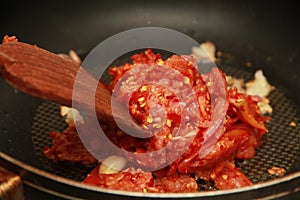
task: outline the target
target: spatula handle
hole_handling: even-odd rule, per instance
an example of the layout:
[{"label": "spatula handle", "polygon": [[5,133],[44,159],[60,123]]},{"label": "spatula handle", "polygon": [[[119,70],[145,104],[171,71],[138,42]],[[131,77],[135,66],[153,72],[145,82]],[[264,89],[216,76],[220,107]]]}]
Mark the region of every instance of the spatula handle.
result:
[{"label": "spatula handle", "polygon": [[[8,42],[0,45],[0,75],[9,83],[19,90],[30,95],[48,100],[71,107],[73,100],[84,109],[87,111],[93,109],[88,101],[85,100],[87,95],[90,95],[92,89],[89,85],[98,84],[98,88],[95,97],[95,105],[97,114],[102,115],[111,115],[110,102],[111,95],[109,91],[90,74],[77,64],[36,46],[19,42]],[[79,70],[84,78],[76,82],[82,90],[80,91],[81,95],[77,95],[75,100],[72,98],[74,83]]]}]

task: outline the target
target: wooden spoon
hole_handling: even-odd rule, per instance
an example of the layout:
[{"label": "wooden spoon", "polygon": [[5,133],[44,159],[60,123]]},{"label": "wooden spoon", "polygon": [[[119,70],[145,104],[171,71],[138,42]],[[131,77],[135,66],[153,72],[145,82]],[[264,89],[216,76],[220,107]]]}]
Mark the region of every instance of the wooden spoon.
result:
[{"label": "wooden spoon", "polygon": [[[86,101],[86,95],[95,94],[95,110],[99,119],[111,124],[115,126],[111,108],[111,93],[97,80],[89,73],[77,64],[36,46],[20,42],[8,42],[0,45],[0,75],[9,83],[19,90],[30,95],[48,100],[71,107],[73,101],[87,112],[91,111],[94,109],[89,101]],[[76,99],[72,99],[73,89],[77,73],[79,69],[83,78],[76,82],[80,88],[84,88],[80,94],[81,95],[76,95]],[[120,120],[126,128],[134,130],[142,130],[130,119],[122,119]],[[89,85],[94,85],[98,85],[96,92],[92,93],[94,89]],[[119,109],[126,111],[121,105]],[[114,116],[118,118],[123,116]]]}]

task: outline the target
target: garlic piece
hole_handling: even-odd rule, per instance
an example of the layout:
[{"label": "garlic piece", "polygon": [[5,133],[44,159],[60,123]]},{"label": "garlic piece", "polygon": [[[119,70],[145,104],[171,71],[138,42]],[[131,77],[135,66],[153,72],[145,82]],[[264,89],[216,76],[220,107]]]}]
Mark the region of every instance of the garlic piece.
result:
[{"label": "garlic piece", "polygon": [[275,89],[272,85],[269,84],[265,76],[264,75],[262,70],[257,70],[255,73],[254,77],[255,79],[246,83],[246,94],[251,95],[257,95],[263,98],[264,97],[268,96],[268,95],[271,91]]},{"label": "garlic piece", "polygon": [[210,60],[210,62],[214,62],[216,61],[215,52],[216,54],[216,49],[215,45],[211,42],[207,41],[208,42],[201,43],[199,47],[193,47],[192,50],[192,55],[198,62],[202,60]]},{"label": "garlic piece", "polygon": [[72,60],[73,61],[78,64],[80,65],[82,63],[81,59],[78,55],[74,50],[70,50],[69,52],[69,56]]},{"label": "garlic piece", "polygon": [[66,123],[70,126],[70,125],[74,125],[74,123],[78,121],[79,122],[84,123],[83,117],[82,116],[79,112],[79,111],[73,108],[71,108],[64,106],[60,106],[60,112],[61,116],[66,116],[66,120],[65,118]]},{"label": "garlic piece", "polygon": [[113,174],[118,172],[122,170],[125,166],[127,162],[127,161],[124,157],[116,156],[109,156],[109,157],[102,161],[102,162],[99,168],[99,174]]},{"label": "garlic piece", "polygon": [[261,102],[258,102],[258,106],[261,113],[264,114],[271,114],[273,112],[273,108],[271,107],[269,103],[270,103],[270,100],[265,97],[263,97]]}]

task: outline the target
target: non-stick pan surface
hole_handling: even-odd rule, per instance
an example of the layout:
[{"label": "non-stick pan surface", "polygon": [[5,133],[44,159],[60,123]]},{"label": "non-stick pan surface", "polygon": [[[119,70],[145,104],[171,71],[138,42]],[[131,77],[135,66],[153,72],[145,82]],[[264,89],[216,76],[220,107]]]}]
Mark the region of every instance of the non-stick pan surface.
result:
[{"label": "non-stick pan surface", "polygon": [[[103,2],[99,1],[79,2],[66,1],[62,2],[51,1],[31,3],[25,2],[3,4],[1,15],[1,37],[6,34],[17,35],[20,40],[34,44],[54,52],[66,52],[70,49],[75,49],[80,55],[84,56],[97,44],[116,33],[132,28],[148,26],[163,27],[177,30],[190,36],[199,42],[207,40],[213,41],[223,53],[223,57],[219,67],[229,74],[242,78],[250,79],[256,69],[263,69],[270,82],[277,88],[271,95],[271,101],[274,108],[273,119],[268,125],[270,131],[266,136],[262,147],[258,149],[255,158],[246,162],[239,163],[239,167],[249,176],[255,185],[252,187],[227,191],[215,191],[213,187],[203,185],[200,189],[210,189],[214,191],[203,192],[187,195],[162,195],[166,198],[220,198],[224,197],[233,198],[245,198],[280,197],[299,190],[299,166],[300,100],[300,61],[299,57],[300,53],[298,22],[296,15],[296,7],[293,2],[275,3],[262,2],[252,3],[225,1],[183,1],[179,2],[167,1],[161,2],[157,1],[145,2],[136,1],[124,2]],[[41,151],[43,147],[52,142],[48,139],[47,132],[52,129],[62,130],[65,125],[58,113],[58,105],[28,96],[17,91],[0,79],[0,121],[1,165],[21,174],[25,184],[67,197],[96,198],[94,197],[132,199],[135,194],[124,192],[106,190],[83,186],[78,183],[91,168],[86,168],[78,165],[61,163],[55,164],[43,157]],[[287,168],[287,174],[282,177],[271,176],[266,171],[272,165]],[[289,126],[290,121],[296,121],[296,127]],[[251,63],[251,67],[246,67],[246,63]],[[153,195],[147,197],[159,197]]]}]

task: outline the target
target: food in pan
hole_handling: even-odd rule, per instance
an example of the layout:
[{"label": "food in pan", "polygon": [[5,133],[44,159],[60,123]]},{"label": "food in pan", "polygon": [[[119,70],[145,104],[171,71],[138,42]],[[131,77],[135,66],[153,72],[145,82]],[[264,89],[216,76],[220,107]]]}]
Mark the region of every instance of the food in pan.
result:
[{"label": "food in pan", "polygon": [[[260,110],[258,105],[273,88],[268,84],[261,71],[257,73],[256,78],[251,84],[257,86],[261,81],[269,87],[262,98],[256,94],[240,91],[233,85],[229,84],[226,88],[226,99],[225,118],[222,122],[223,127],[221,132],[221,136],[204,157],[199,155],[211,117],[212,107],[210,101],[209,86],[199,74],[194,56],[174,55],[164,61],[159,54],[153,53],[151,49],[131,56],[132,63],[127,63],[119,67],[110,67],[109,74],[113,77],[107,87],[112,91],[122,76],[127,72],[135,68],[140,64],[154,64],[167,66],[179,72],[184,78],[182,84],[188,84],[195,92],[199,105],[199,112],[195,119],[184,120],[184,128],[189,129],[189,123],[196,121],[200,122],[197,129],[172,136],[173,129],[179,129],[181,114],[179,107],[190,108],[189,101],[184,106],[171,91],[158,85],[152,84],[143,85],[130,97],[129,110],[131,117],[140,125],[146,127],[161,128],[150,138],[135,138],[114,127],[102,123],[107,137],[119,147],[129,152],[150,152],[161,148],[173,141],[180,141],[184,143],[186,138],[193,136],[193,141],[181,156],[164,168],[154,171],[145,171],[138,168],[129,167],[131,162],[146,166],[150,160],[137,160],[132,157],[126,157],[118,155],[110,155],[99,163],[83,145],[77,133],[77,129],[90,129],[89,122],[89,116],[83,117],[78,113],[74,116],[70,115],[69,108],[62,107],[62,114],[67,116],[69,127],[62,132],[51,132],[50,136],[53,140],[53,145],[44,149],[45,156],[55,161],[79,162],[85,164],[94,164],[98,165],[83,179],[84,183],[106,188],[139,192],[194,192],[198,190],[198,181],[213,182],[218,189],[228,189],[252,185],[251,181],[235,165],[235,159],[249,159],[254,157],[255,150],[262,142],[262,136],[268,131],[265,124],[269,120],[269,116],[264,116]],[[153,103],[163,106],[167,114],[166,122],[163,127],[157,127],[156,123],[161,119],[149,117],[150,108]],[[131,77],[130,83],[122,85],[120,98],[126,98],[129,84],[135,84],[136,77]],[[171,149],[165,154],[151,162],[159,162],[165,159],[170,154],[176,154],[178,147]],[[226,78],[225,73],[214,67],[211,72],[222,77],[222,82],[226,84]],[[15,39],[6,38],[5,42],[16,42]],[[163,79],[163,74],[154,74],[158,78]],[[74,120],[82,121],[75,127]],[[250,87],[246,85],[246,91],[251,91]],[[211,80],[210,85],[216,83]],[[96,130],[91,129],[91,133]],[[73,54],[74,58],[79,62]]]},{"label": "food in pan", "polygon": [[246,83],[244,83],[243,79],[238,79],[234,78],[231,76],[226,76],[226,80],[229,87],[235,87],[237,88],[239,92],[245,93],[248,95],[254,95],[258,96],[262,98],[260,102],[258,102],[258,106],[261,113],[264,114],[270,114],[273,112],[273,108],[270,105],[270,101],[267,97],[272,90],[274,90],[274,87],[269,84],[265,76],[264,75],[262,70],[259,70],[255,72],[254,77],[255,79]]},{"label": "food in pan", "polygon": [[[196,142],[179,158],[168,166],[160,170],[152,172],[143,171],[139,169],[126,168],[126,162],[134,162],[128,158],[121,157],[117,155],[111,156],[104,160],[88,175],[83,182],[89,184],[107,188],[132,191],[145,192],[192,192],[197,191],[198,187],[197,181],[213,181],[217,188],[222,189],[227,189],[246,186],[251,184],[250,180],[235,166],[235,159],[248,159],[253,158],[255,152],[255,148],[261,144],[262,137],[267,131],[265,123],[270,117],[263,116],[257,104],[262,101],[262,97],[248,95],[244,92],[239,92],[237,88],[233,86],[228,86],[227,93],[227,101],[229,105],[224,123],[225,128],[222,136],[209,154],[203,158],[198,158],[197,153],[201,147],[201,139],[205,133],[206,128],[200,129],[196,134]],[[154,90],[155,86],[151,85],[146,85],[141,87],[131,100],[129,109],[132,117],[141,125],[155,124],[155,120],[149,118],[147,109],[149,102],[155,100],[165,104],[166,107],[170,109],[165,129],[158,135],[146,141],[130,137],[119,130],[107,130],[115,132],[112,139],[121,147],[133,151],[150,151],[151,148],[158,148],[163,144],[176,139],[170,135],[171,131],[179,124],[179,116],[176,112],[172,112],[172,108],[176,107],[173,95],[168,97],[160,87]],[[122,66],[110,68],[109,73],[113,77],[108,87],[113,89],[120,78],[127,71],[134,68],[138,63],[158,63],[163,64],[178,70],[187,77],[193,88],[198,89],[202,86],[205,89],[199,90],[198,97],[204,107],[202,114],[203,119],[209,120],[208,114],[210,106],[207,102],[208,91],[205,85],[201,85],[201,77],[195,76],[196,70],[196,66],[193,65],[183,56],[174,55],[166,60],[162,60],[159,54],[154,54],[150,49],[130,57],[134,63],[127,63]],[[51,133],[51,137],[54,138],[54,146],[45,148],[45,155],[55,160],[68,160],[72,159],[72,155],[76,156],[78,148],[68,146],[70,141],[65,138],[71,134],[77,137],[74,125],[70,124],[70,127],[62,133]],[[83,163],[90,163],[94,161],[88,156],[77,160]],[[225,75],[220,71],[217,72],[221,74],[225,82]],[[82,126],[88,126],[88,118]],[[149,91],[157,91],[154,95]],[[274,88],[270,86],[269,92]],[[262,76],[262,72],[257,72]],[[267,84],[266,79],[263,84]],[[257,82],[257,78],[253,82]]]}]

